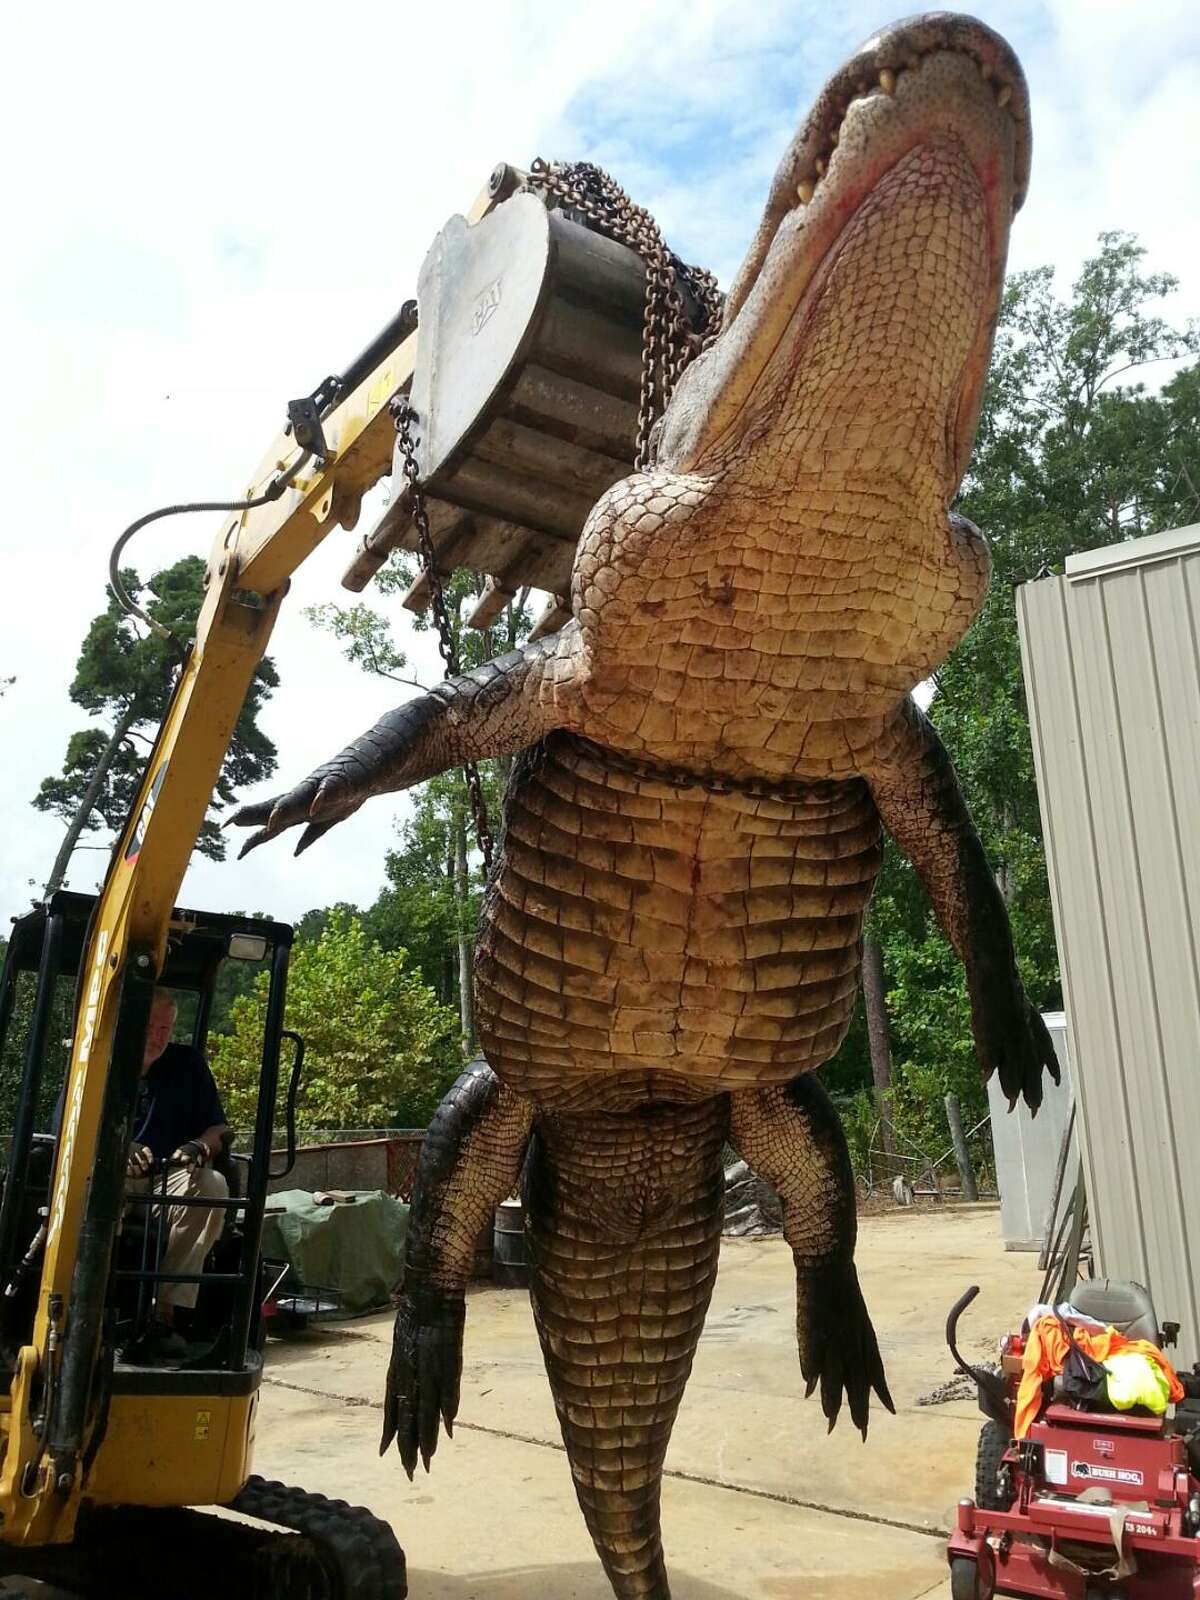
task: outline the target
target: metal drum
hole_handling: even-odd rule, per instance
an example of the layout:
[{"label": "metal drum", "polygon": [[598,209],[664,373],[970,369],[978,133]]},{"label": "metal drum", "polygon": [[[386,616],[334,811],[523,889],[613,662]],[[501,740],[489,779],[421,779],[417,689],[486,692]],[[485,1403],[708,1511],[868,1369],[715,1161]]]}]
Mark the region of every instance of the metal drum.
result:
[{"label": "metal drum", "polygon": [[[465,565],[490,579],[470,623],[486,628],[518,588],[527,584],[565,597],[580,529],[597,498],[633,467],[641,379],[646,266],[636,252],[599,234],[529,190],[522,189],[473,226],[457,215],[438,234],[422,266],[418,286],[419,341],[410,399],[417,414],[418,460],[440,572]],[[392,547],[418,548],[405,493],[399,492],[343,582],[361,590]],[[403,603],[420,612],[428,603],[428,585],[419,577]],[[393,470],[397,488],[404,483],[402,470]]]},{"label": "metal drum", "polygon": [[525,1287],[529,1282],[529,1268],[525,1234],[525,1214],[523,1202],[518,1199],[508,1199],[497,1208],[494,1215],[493,1279],[502,1286]]}]

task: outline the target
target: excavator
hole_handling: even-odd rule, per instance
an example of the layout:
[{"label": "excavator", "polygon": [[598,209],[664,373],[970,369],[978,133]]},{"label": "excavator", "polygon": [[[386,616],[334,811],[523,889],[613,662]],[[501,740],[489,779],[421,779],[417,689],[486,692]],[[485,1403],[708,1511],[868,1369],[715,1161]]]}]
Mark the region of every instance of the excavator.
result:
[{"label": "excavator", "polygon": [[[652,220],[596,168],[535,162],[528,171],[500,164],[468,211],[447,223],[425,258],[416,293],[347,368],[288,405],[286,422],[238,500],[169,507],[134,522],[112,551],[111,585],[123,600],[118,557],[128,540],[156,517],[183,511],[224,512],[208,561],[203,609],[98,897],[60,891],[14,922],[0,981],[0,1061],[16,1081],[0,1221],[0,1569],[90,1596],[150,1590],[183,1600],[214,1588],[258,1600],[404,1600],[405,1557],[392,1531],[366,1511],[259,1478],[251,1472],[264,1345],[261,1237],[285,1055],[289,1111],[302,1071],[303,1041],[284,1027],[291,928],[269,920],[184,910],[175,902],[244,698],[296,569],[334,529],[354,530],[365,495],[392,473],[392,493],[382,516],[356,547],[343,583],[360,591],[397,547],[420,552],[420,572],[403,603],[443,615],[441,576],[463,565],[484,578],[470,624],[485,629],[522,585],[551,596],[535,632],[560,627],[575,545],[590,505],[644,456],[673,379],[714,330],[721,306],[713,279],[670,253]],[[228,1155],[227,1224],[202,1273],[187,1358],[167,1366],[142,1359],[138,1337],[161,1289],[165,1180],[140,1198],[126,1192],[126,1158],[148,1018],[156,985],[177,994],[194,1043],[204,1048],[216,985],[230,962],[269,974],[257,1112],[243,1152]]]}]

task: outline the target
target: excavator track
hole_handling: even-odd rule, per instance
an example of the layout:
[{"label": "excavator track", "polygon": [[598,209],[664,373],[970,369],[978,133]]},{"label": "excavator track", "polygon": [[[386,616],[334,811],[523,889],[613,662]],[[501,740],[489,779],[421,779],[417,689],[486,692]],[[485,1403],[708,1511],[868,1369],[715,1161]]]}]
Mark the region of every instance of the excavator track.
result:
[{"label": "excavator track", "polygon": [[82,1517],[78,1539],[69,1547],[20,1552],[20,1575],[51,1583],[87,1599],[148,1592],[169,1600],[208,1600],[221,1591],[240,1600],[407,1600],[405,1556],[390,1527],[366,1509],[253,1476],[226,1509],[256,1520],[253,1524],[199,1510],[132,1508],[98,1511]]},{"label": "excavator track", "polygon": [[[330,1580],[326,1590],[280,1585],[274,1577],[262,1593],[283,1600],[333,1600],[405,1600],[408,1593],[404,1553],[389,1525],[364,1508],[255,1476],[250,1478],[229,1509],[264,1522],[292,1530],[312,1545]],[[292,1541],[270,1546],[267,1565],[272,1565],[275,1556]]]}]

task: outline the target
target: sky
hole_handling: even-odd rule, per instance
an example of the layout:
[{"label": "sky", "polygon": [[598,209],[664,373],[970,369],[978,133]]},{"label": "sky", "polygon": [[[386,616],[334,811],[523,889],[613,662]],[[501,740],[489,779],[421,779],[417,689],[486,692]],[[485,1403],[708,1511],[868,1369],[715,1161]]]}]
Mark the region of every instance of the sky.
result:
[{"label": "sky", "polygon": [[[818,0],[607,0],[603,7],[547,0],[446,0],[434,7],[345,0],[340,4],[162,6],[124,0],[105,8],[69,0],[54,7],[25,7],[6,22],[6,242],[0,246],[0,345],[9,375],[0,402],[7,508],[0,531],[0,679],[17,678],[0,699],[0,929],[37,894],[62,837],[63,823],[30,807],[41,779],[60,769],[69,735],[90,721],[67,697],[82,635],[103,602],[108,549],[129,520],[167,501],[234,497],[281,424],[285,402],[345,365],[413,292],[422,255],[447,216],[467,208],[499,159],[525,165],[534,155],[598,161],[655,214],[672,246],[728,283],[751,236],[775,163],[822,82],[867,35],[907,7]],[[1103,228],[1129,229],[1147,246],[1149,266],[1179,276],[1172,317],[1200,316],[1200,210],[1194,204],[1200,143],[1200,9],[1180,0],[997,0],[976,10],[1017,48],[1030,82],[1034,126],[1032,190],[1014,229],[1009,266],[1054,265],[1064,291]],[[338,582],[358,537],[337,529],[296,575],[270,646],[282,683],[260,719],[279,749],[278,773],[259,793],[279,793],[365,728],[407,691],[365,676],[303,618],[303,606],[347,599]],[[193,859],[179,903],[295,919],[313,905],[374,900],[404,798],[380,797],[296,862],[281,843],[236,864]],[[216,522],[197,516],[155,524],[126,556],[144,575],[210,546]],[[388,603],[424,682],[438,673],[428,635],[414,641],[398,602]],[[90,891],[104,871],[105,851],[77,851],[68,883]]]}]

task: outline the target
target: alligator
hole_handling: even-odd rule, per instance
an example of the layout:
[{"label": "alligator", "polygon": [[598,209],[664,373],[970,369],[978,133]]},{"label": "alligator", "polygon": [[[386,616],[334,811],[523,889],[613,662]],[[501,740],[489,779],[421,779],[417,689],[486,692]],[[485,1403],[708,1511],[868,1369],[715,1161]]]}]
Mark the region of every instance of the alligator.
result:
[{"label": "alligator", "polygon": [[501,854],[484,895],[475,967],[477,1025],[487,1065],[463,1073],[433,1118],[421,1155],[388,1377],[381,1453],[395,1440],[409,1477],[457,1416],[467,1284],[478,1234],[524,1173],[534,1313],[579,1502],[617,1600],[668,1600],[659,1511],[663,1460],[714,1284],[721,1230],[725,1142],[778,1190],[796,1271],[799,1366],[832,1426],[844,1403],[865,1438],[871,1391],[891,1410],[883,1364],[856,1275],[854,1181],[841,1124],[815,1075],[846,1034],[858,986],[864,913],[880,866],[882,828],[910,859],[966,969],[974,1035],[983,1071],[1036,1109],[1043,1068],[1058,1076],[1052,1043],[1020,984],[1005,907],[943,745],[912,696],[962,637],[984,598],[991,563],[980,531],[951,508],[972,446],[999,305],[1011,217],[1025,195],[1029,163],[1028,96],[1020,64],[1001,37],[971,18],[938,12],[873,36],[826,85],[781,162],[747,257],[728,294],[719,336],[683,373],[657,428],[653,461],[603,494],[581,532],[564,628],[404,704],[284,796],[239,810],[252,848],[300,823],[299,852],[375,794],[402,789],[465,761],[512,754]]}]

